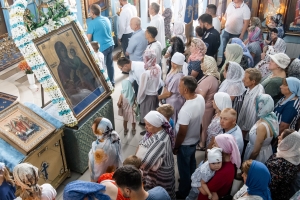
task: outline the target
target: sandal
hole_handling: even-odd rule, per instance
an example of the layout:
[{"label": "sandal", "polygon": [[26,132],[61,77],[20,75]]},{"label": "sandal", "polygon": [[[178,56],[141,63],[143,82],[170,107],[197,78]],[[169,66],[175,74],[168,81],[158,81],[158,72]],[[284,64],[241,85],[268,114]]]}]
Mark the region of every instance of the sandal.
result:
[{"label": "sandal", "polygon": [[136,133],[136,129],[132,129],[131,131],[132,135],[135,135]]},{"label": "sandal", "polygon": [[206,151],[206,148],[205,147],[201,147],[200,144],[197,144],[196,149],[198,151]]},{"label": "sandal", "polygon": [[126,136],[128,133],[129,129],[125,129],[127,130],[124,130],[124,135]]}]

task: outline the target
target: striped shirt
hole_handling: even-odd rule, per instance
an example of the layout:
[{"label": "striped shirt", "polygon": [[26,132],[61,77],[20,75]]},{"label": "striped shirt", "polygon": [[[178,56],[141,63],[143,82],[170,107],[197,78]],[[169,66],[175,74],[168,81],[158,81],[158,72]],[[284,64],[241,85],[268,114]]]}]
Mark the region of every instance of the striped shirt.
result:
[{"label": "striped shirt", "polygon": [[297,99],[288,101],[286,104],[282,105],[281,106],[282,101],[283,103],[284,97],[279,100],[274,109],[274,111],[278,119],[279,124],[282,122],[286,123],[290,125],[289,128],[291,129],[295,129],[296,127],[297,122],[300,116],[300,101],[297,97]]}]

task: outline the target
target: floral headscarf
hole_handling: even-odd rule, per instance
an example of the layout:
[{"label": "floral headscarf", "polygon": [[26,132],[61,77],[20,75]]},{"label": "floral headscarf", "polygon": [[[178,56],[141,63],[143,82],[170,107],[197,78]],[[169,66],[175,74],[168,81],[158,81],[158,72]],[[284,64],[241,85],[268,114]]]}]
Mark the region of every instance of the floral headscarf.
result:
[{"label": "floral headscarf", "polygon": [[198,49],[194,52],[190,54],[192,55],[189,56],[188,62],[193,61],[201,61],[205,55],[207,50],[207,48],[205,44],[202,40],[198,38],[194,38],[191,42],[195,44],[195,48]]},{"label": "floral headscarf", "polygon": [[180,21],[176,21],[175,23],[174,21],[173,32],[174,36],[176,36],[180,38],[183,42],[184,43],[186,43],[185,28],[185,23]]},{"label": "floral headscarf", "polygon": [[277,157],[281,157],[283,158],[294,165],[299,165],[300,163],[300,150],[299,146],[300,140],[300,133],[296,131],[292,133],[284,138],[278,145],[276,156]]},{"label": "floral headscarf", "polygon": [[97,127],[97,129],[101,135],[98,134],[96,135],[98,140],[101,140],[109,138],[112,140],[112,143],[116,142],[120,140],[119,136],[117,132],[113,130],[113,128],[112,124],[110,120],[106,118],[102,118]]},{"label": "floral headscarf", "polygon": [[217,92],[225,92],[229,94],[231,96],[239,96],[243,94],[246,89],[242,81],[242,80],[244,76],[244,71],[243,69],[238,63],[234,62],[229,62],[229,65],[228,70],[226,76],[226,78],[222,83],[219,88],[219,91]]},{"label": "floral headscarf", "polygon": [[271,17],[272,21],[274,21],[277,25],[277,27],[283,26],[283,19],[282,21],[283,17],[282,14],[278,13],[279,14],[275,14],[275,15]]},{"label": "floral headscarf", "polygon": [[288,68],[288,71],[287,76],[290,77],[295,77],[299,79],[300,79],[300,59],[296,58],[297,59],[294,59]]},{"label": "floral headscarf", "polygon": [[232,38],[231,43],[232,44],[238,44],[241,48],[242,46],[243,51],[243,55],[247,56],[248,60],[248,67],[253,67],[254,63],[254,62],[253,58],[248,49],[241,39],[239,38]]},{"label": "floral headscarf", "polygon": [[203,62],[201,64],[201,68],[203,72],[204,75],[209,76],[209,75],[213,76],[219,80],[220,80],[220,73],[218,71],[217,64],[214,58],[210,56],[205,55],[204,58]]},{"label": "floral headscarf", "polygon": [[155,52],[152,50],[147,50],[144,52],[143,59],[145,65],[144,66],[145,70],[150,70],[150,76],[155,77],[157,77],[159,75],[159,71],[158,67],[156,63],[156,58],[157,60]]},{"label": "floral headscarf", "polygon": [[279,130],[279,125],[278,120],[274,112],[273,113],[274,107],[274,102],[271,96],[267,94],[261,94],[256,97],[256,108],[257,116],[262,119],[266,121],[270,126],[271,128],[273,133],[273,137],[276,138],[278,136]]},{"label": "floral headscarf", "polygon": [[269,45],[268,48],[267,52],[266,53],[266,57],[265,55],[264,61],[269,62],[270,60],[270,56],[268,55],[273,55],[279,53],[285,53],[286,49],[286,44],[284,40],[280,38],[277,38],[277,40],[274,46]]},{"label": "floral headscarf", "polygon": [[[164,116],[157,111],[150,111],[144,118],[147,122],[156,127],[162,127],[169,136],[170,138],[172,149],[174,148],[175,144],[175,135],[172,129],[172,128],[169,123]],[[152,134],[147,131],[142,141],[145,142]]]}]

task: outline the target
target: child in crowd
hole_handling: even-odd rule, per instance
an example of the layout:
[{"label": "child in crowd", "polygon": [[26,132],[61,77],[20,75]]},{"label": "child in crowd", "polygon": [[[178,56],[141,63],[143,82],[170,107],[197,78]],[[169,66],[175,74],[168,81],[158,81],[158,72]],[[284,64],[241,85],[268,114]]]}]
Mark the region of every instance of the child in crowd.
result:
[{"label": "child in crowd", "polygon": [[199,26],[198,25],[195,29],[196,34],[196,38],[198,38],[202,39],[203,35],[204,37],[204,32],[202,28]]},{"label": "child in crowd", "polygon": [[100,47],[100,45],[97,41],[94,41],[90,42],[90,43],[96,55],[100,62],[100,63],[105,71],[107,71],[107,68],[104,61],[104,57],[103,53],[99,51]]},{"label": "child in crowd", "polygon": [[123,122],[124,131],[124,135],[128,135],[127,134],[129,130],[127,127],[127,122],[133,123],[132,124],[132,128],[131,132],[134,136],[136,132],[135,125],[136,127],[136,121],[135,112],[133,111],[135,104],[136,106],[135,99],[135,95],[131,82],[128,80],[123,80],[122,83],[122,88],[118,103],[117,102],[118,109],[119,107],[118,115],[123,116],[124,121]]},{"label": "child in crowd", "polygon": [[9,170],[6,168],[4,163],[0,162],[0,199],[3,200],[8,200],[15,199],[15,193],[16,191],[14,182],[9,173]]},{"label": "child in crowd", "polygon": [[174,122],[172,118],[171,118],[174,113],[174,108],[169,104],[164,104],[160,106],[156,109],[156,110],[164,116],[169,122],[173,130],[174,130],[175,126],[174,128]]},{"label": "child in crowd", "polygon": [[206,183],[214,176],[215,172],[219,170],[222,166],[222,150],[223,149],[214,147],[214,148],[206,150],[208,151],[208,161],[204,162],[201,166],[198,167],[192,175],[191,180],[192,178],[192,184],[191,182],[192,189],[191,189],[189,194],[186,198],[186,200],[193,200],[197,199],[201,187],[202,187],[208,195],[208,199],[212,199],[212,195]]}]

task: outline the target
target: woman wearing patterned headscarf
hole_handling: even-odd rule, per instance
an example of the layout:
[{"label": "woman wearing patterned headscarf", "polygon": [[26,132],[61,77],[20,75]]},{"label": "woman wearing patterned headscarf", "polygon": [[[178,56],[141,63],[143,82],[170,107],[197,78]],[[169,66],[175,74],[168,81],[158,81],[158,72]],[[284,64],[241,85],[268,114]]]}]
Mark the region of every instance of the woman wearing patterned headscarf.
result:
[{"label": "woman wearing patterned headscarf", "polygon": [[242,46],[243,52],[243,56],[240,64],[243,68],[244,69],[250,68],[254,67],[254,62],[252,56],[249,51],[248,49],[241,39],[237,38],[232,38],[229,40],[229,44],[238,44],[241,48]]},{"label": "woman wearing patterned headscarf", "polygon": [[46,183],[40,186],[38,183],[39,177],[39,169],[36,167],[28,163],[23,163],[16,165],[13,170],[13,175],[16,186],[17,184],[21,189],[20,197],[24,200],[54,200],[57,194],[56,191],[50,184]]},{"label": "woman wearing patterned headscarf", "polygon": [[188,41],[187,40],[185,34],[185,23],[180,21],[175,21],[173,27],[173,35],[180,38],[184,44]]},{"label": "woman wearing patterned headscarf", "polygon": [[141,169],[143,172],[143,178],[144,188],[146,191],[151,189],[157,186],[163,187],[168,193],[172,199],[176,199],[175,190],[175,180],[174,159],[172,151],[174,147],[175,143],[175,136],[169,123],[163,115],[156,111],[150,111],[145,117],[146,128],[147,132],[139,144],[136,156],[142,160],[142,164]]},{"label": "woman wearing patterned headscarf", "polygon": [[202,77],[203,75],[203,73],[200,66],[201,64],[201,62],[205,55],[207,50],[207,48],[205,44],[202,40],[198,38],[194,38],[191,43],[190,50],[191,54],[188,59],[188,75],[195,77],[198,82]]},{"label": "woman wearing patterned headscarf", "polygon": [[222,83],[224,80],[224,76],[223,74],[225,66],[231,61],[232,62],[241,63],[241,62],[243,55],[243,49],[237,44],[227,44],[224,54],[226,59],[224,64],[221,69],[220,74],[220,79]]},{"label": "woman wearing patterned headscarf", "polygon": [[171,0],[164,0],[163,3],[164,9],[164,13],[163,11],[162,15],[164,18],[164,22],[166,38],[169,39],[171,39],[171,28],[170,28],[172,16],[172,12],[171,5],[172,7]]},{"label": "woman wearing patterned headscarf", "polygon": [[[283,38],[285,33],[283,23],[283,18],[282,14],[278,13],[279,14],[276,14],[270,18],[269,24],[267,24],[267,26],[269,29],[276,28],[278,31],[278,36],[279,38]],[[270,33],[268,33],[267,38],[268,41],[271,37],[270,38]]]},{"label": "woman wearing patterned headscarf", "polygon": [[293,58],[295,59],[291,59],[291,62],[289,66],[288,67],[287,77],[294,77],[300,79],[300,59],[298,58]]},{"label": "woman wearing patterned headscarf", "polygon": [[292,196],[291,189],[291,185],[297,176],[297,172],[299,171],[300,157],[300,150],[299,146],[300,142],[300,133],[292,129],[285,129],[278,138],[278,145],[277,152],[270,157],[266,163],[265,163],[271,175],[271,182],[269,186],[271,191],[271,195],[273,200],[279,200],[288,199]]},{"label": "woman wearing patterned headscarf", "polygon": [[200,143],[197,147],[197,150],[204,150],[206,145],[205,146],[207,135],[207,129],[211,121],[214,114],[214,110],[212,102],[215,94],[218,90],[220,81],[219,82],[220,76],[220,75],[218,71],[217,64],[214,58],[210,56],[205,55],[204,59],[201,65],[201,70],[203,71],[204,75],[198,82],[198,87],[197,85],[196,92],[197,94],[201,94],[205,100],[205,111],[204,116],[205,116],[202,120],[202,124],[201,139]]},{"label": "woman wearing patterned headscarf", "polygon": [[141,123],[144,123],[144,118],[148,112],[152,110],[156,110],[159,104],[158,97],[158,91],[160,87],[162,82],[161,77],[161,70],[160,66],[156,63],[156,55],[154,51],[150,50],[146,50],[143,56],[143,58],[145,65],[144,67],[146,71],[142,73],[141,77],[140,78],[140,83],[138,92],[137,97],[137,103],[140,104],[140,109]]},{"label": "woman wearing patterned headscarf", "polygon": [[117,132],[113,130],[113,126],[109,119],[100,117],[99,117],[94,120],[92,127],[93,132],[98,139],[92,143],[92,147],[89,153],[89,165],[90,177],[92,182],[97,182],[99,176],[105,173],[113,172],[118,167],[122,166],[121,145],[120,137]]},{"label": "woman wearing patterned headscarf", "polygon": [[263,80],[271,74],[271,72],[268,67],[269,67],[270,57],[270,55],[272,55],[280,53],[284,53],[286,50],[286,44],[284,40],[280,38],[277,38],[276,43],[275,42],[274,46],[268,45],[268,49],[267,49],[266,53],[262,53],[261,55],[261,59],[263,59],[254,67],[260,70],[262,74],[262,80]]},{"label": "woman wearing patterned headscarf", "polygon": [[277,137],[279,133],[279,124],[276,116],[273,111],[274,107],[274,102],[270,95],[266,94],[262,94],[256,97],[256,109],[257,115],[259,119],[253,126],[249,132],[249,142],[246,148],[244,156],[244,161],[251,159],[259,161],[265,163],[273,153],[271,143],[272,139]]}]

